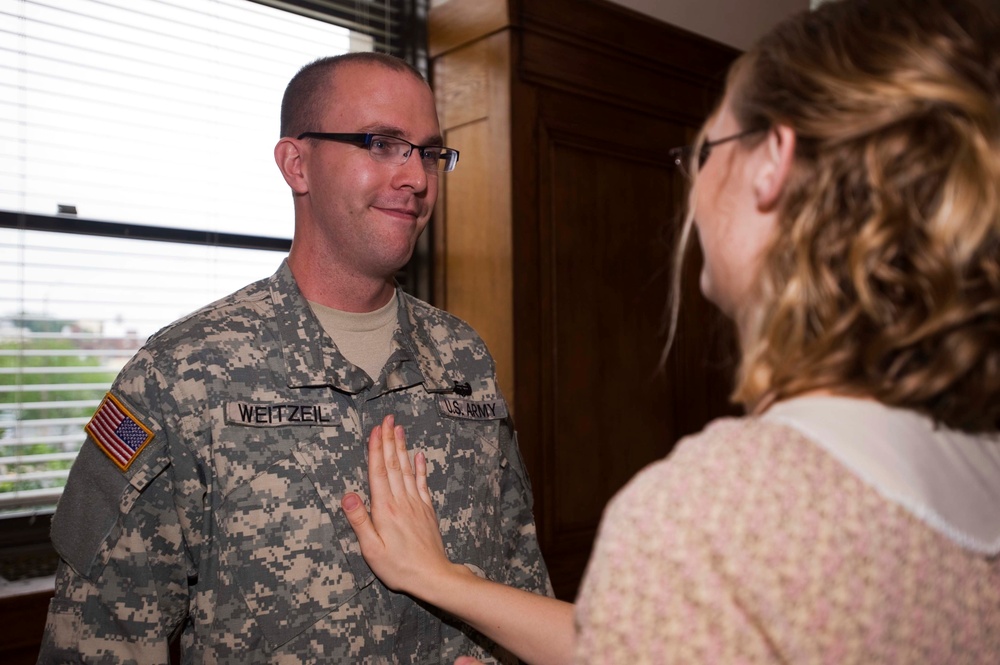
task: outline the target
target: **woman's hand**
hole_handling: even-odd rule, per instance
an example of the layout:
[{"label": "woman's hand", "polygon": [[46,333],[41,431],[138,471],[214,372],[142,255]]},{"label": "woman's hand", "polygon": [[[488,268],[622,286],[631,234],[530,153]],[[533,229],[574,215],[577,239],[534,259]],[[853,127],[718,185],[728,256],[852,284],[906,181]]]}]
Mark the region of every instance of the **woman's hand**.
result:
[{"label": "woman's hand", "polygon": [[[341,500],[342,507],[358,538],[364,558],[383,584],[392,590],[409,594],[434,605],[458,618],[501,645],[527,663],[554,665],[569,663],[573,652],[572,604],[479,578],[466,566],[452,563],[447,559],[426,479],[427,470],[425,457],[418,452],[411,466],[402,427],[395,426],[393,416],[387,416],[381,426],[374,428],[369,438],[369,475],[371,516],[356,493],[348,493]],[[480,661],[462,656],[455,665],[474,665]]]},{"label": "woman's hand", "polygon": [[435,581],[444,576],[468,572],[464,566],[453,564],[447,559],[427,482],[427,468],[424,453],[417,453],[412,466],[407,452],[403,427],[394,425],[394,417],[390,415],[372,430],[369,440],[369,478],[371,509],[370,517],[359,495],[350,492],[342,498],[341,505],[358,538],[363,556],[378,578],[390,589],[408,593],[429,601],[427,594],[435,588]]}]

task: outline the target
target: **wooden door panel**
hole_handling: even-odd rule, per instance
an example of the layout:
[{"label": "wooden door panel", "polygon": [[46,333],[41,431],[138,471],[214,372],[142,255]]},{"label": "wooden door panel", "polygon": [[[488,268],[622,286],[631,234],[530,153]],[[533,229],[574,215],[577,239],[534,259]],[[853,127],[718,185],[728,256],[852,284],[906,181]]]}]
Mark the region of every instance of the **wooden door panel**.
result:
[{"label": "wooden door panel", "polygon": [[553,436],[548,442],[556,499],[553,509],[552,535],[557,539],[563,529],[595,528],[607,499],[642,466],[668,452],[672,423],[670,383],[656,368],[662,345],[658,318],[668,291],[664,272],[670,250],[658,227],[668,218],[674,203],[668,195],[671,176],[663,166],[566,142],[550,145],[551,231],[552,345],[549,349],[556,379],[553,386]]},{"label": "wooden door panel", "polygon": [[549,378],[543,390],[542,476],[535,484],[543,489],[542,540],[559,596],[574,596],[606,503],[642,467],[667,455],[681,430],[673,406],[679,394],[672,376],[659,365],[665,339],[665,311],[675,230],[681,219],[683,189],[678,175],[665,159],[666,151],[689,132],[683,126],[568,95],[546,95],[539,118],[540,192],[539,230],[542,301],[542,375]]},{"label": "wooden door panel", "polygon": [[695,250],[687,262],[678,342],[666,363],[661,363],[667,328],[667,300],[676,239],[683,221],[687,184],[666,158],[669,148],[689,140],[697,129],[691,125],[565,92],[541,92],[536,116],[538,209],[539,315],[540,320],[541,434],[528,445],[541,445],[541,474],[534,482],[541,491],[540,531],[544,550],[559,597],[574,598],[606,503],[643,467],[666,456],[681,437],[701,429],[707,421],[727,411],[732,354],[728,326],[698,292],[699,255]]}]

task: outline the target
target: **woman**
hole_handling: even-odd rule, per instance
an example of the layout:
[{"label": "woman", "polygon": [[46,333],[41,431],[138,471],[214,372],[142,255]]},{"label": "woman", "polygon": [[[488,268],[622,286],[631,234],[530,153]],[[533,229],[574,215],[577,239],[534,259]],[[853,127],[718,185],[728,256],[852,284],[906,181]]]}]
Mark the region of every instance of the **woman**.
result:
[{"label": "woman", "polygon": [[701,290],[737,324],[742,354],[734,397],[748,407],[749,417],[717,421],[636,476],[608,506],[575,607],[489,583],[443,557],[421,455],[410,469],[401,430],[388,421],[371,435],[372,522],[356,494],[342,501],[372,568],[390,586],[425,599],[465,620],[530,662],[668,663],[725,662],[996,662],[1000,653],[1000,67],[1000,22],[994,10],[975,0],[845,0],[788,19],[738,60],[730,73],[723,101],[704,127],[689,167],[695,173],[687,228],[695,224],[705,257]]}]

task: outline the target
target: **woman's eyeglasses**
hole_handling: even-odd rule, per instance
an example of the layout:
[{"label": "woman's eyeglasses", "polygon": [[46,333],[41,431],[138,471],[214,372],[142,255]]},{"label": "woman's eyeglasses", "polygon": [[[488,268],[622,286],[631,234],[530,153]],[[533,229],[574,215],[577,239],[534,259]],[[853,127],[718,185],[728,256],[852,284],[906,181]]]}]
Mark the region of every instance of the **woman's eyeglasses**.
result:
[{"label": "woman's eyeglasses", "polygon": [[[686,176],[691,177],[703,168],[709,157],[713,148],[721,144],[743,138],[750,135],[764,131],[764,129],[750,129],[736,134],[712,141],[705,141],[699,145],[695,144],[673,148],[668,153],[669,161],[682,171]],[[689,172],[692,156],[697,149],[697,160],[694,173]]]}]

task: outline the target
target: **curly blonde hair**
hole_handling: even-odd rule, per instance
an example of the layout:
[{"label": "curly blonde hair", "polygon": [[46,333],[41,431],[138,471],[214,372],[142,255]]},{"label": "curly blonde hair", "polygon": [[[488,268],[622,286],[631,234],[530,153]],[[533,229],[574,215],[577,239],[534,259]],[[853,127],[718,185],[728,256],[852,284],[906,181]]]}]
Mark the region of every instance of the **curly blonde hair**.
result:
[{"label": "curly blonde hair", "polygon": [[788,126],[796,133],[795,159],[780,200],[777,233],[763,258],[756,285],[759,306],[741,331],[742,359],[733,398],[759,412],[775,401],[813,390],[872,397],[885,404],[917,410],[950,427],[970,431],[1000,430],[1000,28],[995,10],[974,0],[846,0],[828,3],[784,22],[738,60],[726,86],[731,110],[742,128]]}]

